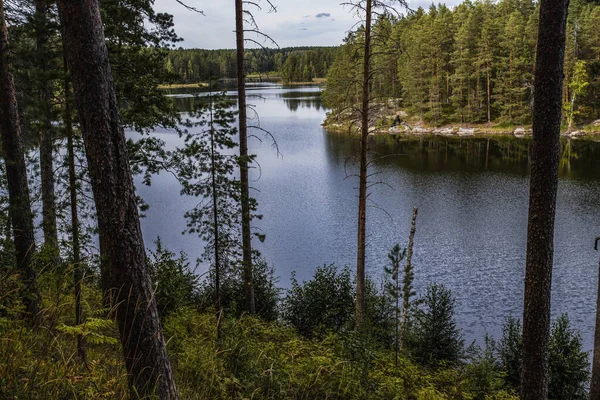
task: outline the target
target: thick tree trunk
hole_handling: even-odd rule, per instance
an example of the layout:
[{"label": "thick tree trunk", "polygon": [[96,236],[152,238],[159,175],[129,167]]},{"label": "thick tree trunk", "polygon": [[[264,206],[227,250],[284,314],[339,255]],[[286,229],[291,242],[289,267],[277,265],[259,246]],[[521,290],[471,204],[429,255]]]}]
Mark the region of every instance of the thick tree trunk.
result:
[{"label": "thick tree trunk", "polygon": [[39,324],[41,316],[39,310],[40,295],[37,286],[37,273],[31,265],[32,256],[35,251],[34,227],[30,201],[24,151],[21,135],[19,118],[13,77],[10,71],[8,56],[8,35],[4,11],[4,1],[0,0],[0,130],[6,167],[9,197],[9,213],[12,225],[16,254],[17,268],[21,272],[25,287],[23,294],[23,300],[28,316],[34,325]]},{"label": "thick tree trunk", "polygon": [[356,310],[355,329],[360,331],[365,315],[366,304],[365,301],[365,294],[366,290],[365,283],[366,278],[365,265],[366,229],[366,211],[368,167],[367,155],[368,151],[368,139],[370,95],[369,86],[370,82],[371,46],[371,38],[372,0],[366,0],[366,14],[364,38],[363,72],[362,91],[361,122],[361,145],[359,183],[358,233],[357,254],[356,286]]},{"label": "thick tree trunk", "polygon": [[[83,324],[82,291],[83,269],[81,262],[80,235],[80,225],[78,211],[77,178],[75,165],[74,135],[72,122],[71,93],[71,85],[68,75],[68,70],[66,60],[64,56],[64,70],[65,74],[64,83],[64,114],[63,119],[67,141],[67,149],[71,221],[71,231],[72,259],[75,296],[75,325]],[[85,340],[82,335],[77,335],[77,348],[79,356],[84,363],[87,363],[85,344]]]},{"label": "thick tree trunk", "polygon": [[[600,400],[600,265],[599,263],[598,290],[595,331],[594,342],[594,346],[590,392],[589,400]],[[595,243],[595,249],[598,250],[598,244],[600,240],[598,236]]]},{"label": "thick tree trunk", "polygon": [[121,125],[99,8],[97,0],[59,0],[58,5],[64,31],[67,57],[83,136],[98,220],[103,291],[116,318],[128,374],[132,398],[144,398],[156,396],[162,399],[178,399],[178,394],[168,356],[146,263],[146,257],[139,220],[135,191],[130,168],[127,158],[125,136]]},{"label": "thick tree trunk", "polygon": [[540,19],[535,72],[535,95],[533,115],[533,141],[531,155],[530,192],[527,244],[523,329],[522,400],[547,400],[548,390],[548,348],[550,332],[550,308],[555,212],[558,181],[558,176],[564,57],[567,13],[569,0],[543,0],[540,7]]},{"label": "thick tree trunk", "polygon": [[39,124],[40,142],[40,159],[43,229],[45,246],[54,253],[54,257],[58,260],[58,242],[53,163],[52,117],[51,113],[52,101],[52,85],[48,77],[48,65],[49,55],[48,42],[49,38],[47,14],[48,6],[44,0],[35,0],[35,15],[36,37],[37,53],[40,77],[39,98],[41,111]]},{"label": "thick tree trunk", "polygon": [[251,238],[249,184],[248,165],[247,117],[246,93],[245,78],[246,77],[244,59],[244,23],[243,0],[235,0],[236,24],[237,73],[239,134],[241,198],[242,224],[243,269],[246,303],[246,311],[252,314],[255,314],[255,302],[253,276]]}]

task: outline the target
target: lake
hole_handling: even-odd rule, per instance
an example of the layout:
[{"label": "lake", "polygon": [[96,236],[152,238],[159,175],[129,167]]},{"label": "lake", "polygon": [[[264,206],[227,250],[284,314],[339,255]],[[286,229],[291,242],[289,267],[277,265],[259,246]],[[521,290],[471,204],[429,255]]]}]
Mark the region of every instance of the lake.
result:
[{"label": "lake", "polygon": [[[413,206],[419,208],[413,262],[415,269],[415,286],[420,294],[431,282],[441,282],[452,290],[456,298],[456,319],[468,343],[476,338],[480,342],[486,332],[499,339],[503,319],[509,316],[521,317],[525,260],[528,196],[528,152],[531,140],[507,138],[493,139],[418,138],[404,141],[389,136],[371,138],[374,180],[383,184],[373,186],[367,217],[367,271],[373,277],[381,276],[389,251],[395,243],[407,246]],[[264,219],[254,225],[267,235],[266,242],[254,244],[275,268],[282,287],[289,287],[291,273],[295,271],[299,280],[310,279],[316,266],[332,263],[354,267],[356,262],[357,189],[358,179],[350,176],[357,171],[355,160],[359,147],[358,139],[345,134],[325,132],[321,125],[326,111],[319,101],[319,87],[283,87],[272,84],[250,86],[247,99],[256,109],[261,126],[275,135],[282,156],[278,157],[268,140],[250,142],[250,152],[257,154],[261,172],[254,169],[252,186]],[[600,234],[600,144],[592,141],[564,141],[561,162],[556,224],[555,259],[552,295],[552,317],[567,312],[575,328],[581,331],[586,351],[592,349],[598,274],[598,253],[593,248],[594,238]],[[184,213],[197,203],[197,199],[179,196],[179,184],[168,174],[155,176],[151,188],[137,184],[139,192],[150,206],[142,225],[146,244],[150,247],[158,235],[172,251],[185,251],[192,261],[201,255],[203,244],[196,236],[180,234],[185,228]],[[181,111],[189,110],[193,103],[192,90],[170,91]],[[176,133],[158,130],[154,133],[172,147],[182,142]],[[200,265],[197,273],[204,273],[207,267]]]}]

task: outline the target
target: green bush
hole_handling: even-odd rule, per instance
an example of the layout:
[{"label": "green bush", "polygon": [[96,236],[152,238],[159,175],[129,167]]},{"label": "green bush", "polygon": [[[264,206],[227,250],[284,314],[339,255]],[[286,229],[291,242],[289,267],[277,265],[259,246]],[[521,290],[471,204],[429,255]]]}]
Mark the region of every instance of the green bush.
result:
[{"label": "green bush", "polygon": [[[253,277],[256,312],[258,316],[268,321],[276,321],[279,315],[280,290],[276,285],[278,280],[275,276],[274,268],[267,263],[264,259],[259,258],[254,261],[253,268]],[[243,277],[243,271],[241,265],[235,265],[230,268],[222,271],[221,280],[221,301],[224,310],[234,316],[241,316],[244,311],[245,297],[245,291]],[[215,280],[214,269],[211,268],[206,279],[202,281],[200,286],[201,308],[206,309],[215,307]]]},{"label": "green bush", "polygon": [[422,299],[421,307],[414,312],[414,323],[409,330],[406,345],[410,355],[421,365],[437,366],[443,363],[447,365],[456,365],[462,360],[464,352],[464,341],[454,319],[455,300],[452,295],[450,290],[439,284],[434,284],[428,287],[426,295]]},{"label": "green bush", "polygon": [[295,274],[292,275],[291,287],[283,301],[283,318],[286,323],[293,327],[301,334],[306,337],[324,337],[329,331],[342,332],[352,327],[354,316],[354,287],[351,272],[347,266],[339,270],[332,264],[316,268],[313,278],[301,284],[297,281]]},{"label": "green bush", "polygon": [[[587,387],[589,380],[589,370],[588,355],[582,349],[582,340],[580,334],[572,329],[567,315],[563,314],[555,320],[552,326],[549,347],[549,400],[568,400],[587,399]],[[503,335],[499,349],[499,357],[502,368],[506,373],[506,384],[518,391],[520,387],[520,378],[522,362],[522,330],[520,321],[513,318],[508,318],[503,327]]]},{"label": "green bush", "polygon": [[549,347],[549,367],[550,371],[549,390],[549,400],[583,400],[588,398],[587,387],[589,380],[589,365],[587,353],[582,350],[582,339],[580,334],[570,327],[570,323],[567,314],[562,314],[552,325]]},{"label": "green bush", "polygon": [[156,251],[148,251],[148,260],[147,264],[154,288],[159,314],[161,317],[165,317],[180,308],[199,304],[198,282],[199,278],[191,268],[186,255],[182,253],[177,257],[174,253],[163,247],[160,238],[155,241],[156,247]]}]

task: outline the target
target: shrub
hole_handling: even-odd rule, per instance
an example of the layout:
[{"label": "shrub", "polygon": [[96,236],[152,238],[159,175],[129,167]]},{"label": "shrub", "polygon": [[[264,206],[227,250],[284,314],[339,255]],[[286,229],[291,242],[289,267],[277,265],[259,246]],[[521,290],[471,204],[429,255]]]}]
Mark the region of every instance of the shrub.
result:
[{"label": "shrub", "polygon": [[160,317],[166,317],[179,308],[199,304],[198,284],[199,278],[190,267],[189,262],[185,254],[181,253],[178,258],[174,253],[163,247],[160,238],[155,241],[156,247],[155,251],[149,251],[148,264],[149,271],[155,291],[155,296]]},{"label": "shrub", "polygon": [[[277,280],[274,269],[263,258],[259,258],[254,261],[253,268],[253,277],[256,312],[258,316],[268,321],[276,321],[279,315],[280,289],[276,286]],[[233,315],[239,317],[243,312],[243,306],[245,303],[245,290],[243,278],[243,271],[241,265],[237,264],[229,268],[223,268],[221,276],[221,298],[223,309]],[[214,270],[212,267],[208,276],[201,284],[200,292],[201,294],[201,309],[207,309],[215,306],[215,281]]]},{"label": "shrub", "polygon": [[[586,388],[589,380],[589,372],[588,355],[582,349],[582,340],[580,334],[572,329],[567,315],[563,314],[553,322],[549,345],[549,400],[574,400],[587,398]],[[522,330],[520,321],[513,318],[508,318],[503,327],[503,335],[499,349],[499,356],[502,368],[506,373],[506,384],[518,391],[520,387],[520,377],[522,361]]]},{"label": "shrub", "polygon": [[422,307],[415,311],[414,324],[410,329],[407,336],[407,348],[411,356],[421,365],[435,366],[441,363],[451,364],[458,364],[463,357],[464,349],[464,341],[454,319],[454,313],[455,301],[450,291],[442,285],[434,284],[428,287],[426,295],[422,298]]},{"label": "shrub", "polygon": [[334,264],[317,267],[312,279],[301,284],[297,280],[294,273],[291,280],[291,287],[283,301],[283,320],[303,335],[307,337],[324,337],[328,331],[343,331],[352,326],[354,311],[354,288],[350,271],[347,266],[338,271]]},{"label": "shrub", "polygon": [[549,400],[583,400],[588,398],[587,389],[586,389],[589,379],[589,366],[587,353],[582,350],[582,339],[580,334],[570,327],[570,323],[567,314],[562,314],[553,324],[550,338],[549,365],[550,372],[549,389]]}]

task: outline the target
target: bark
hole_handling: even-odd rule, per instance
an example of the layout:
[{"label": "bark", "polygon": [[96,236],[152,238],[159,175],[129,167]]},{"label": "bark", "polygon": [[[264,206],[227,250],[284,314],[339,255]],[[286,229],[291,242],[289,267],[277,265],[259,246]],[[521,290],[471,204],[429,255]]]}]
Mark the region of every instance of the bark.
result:
[{"label": "bark", "polygon": [[[83,324],[82,293],[83,269],[81,262],[80,237],[80,225],[78,211],[77,178],[75,167],[74,134],[72,123],[71,94],[71,85],[68,75],[66,56],[64,61],[65,75],[64,83],[65,100],[63,120],[65,128],[65,135],[67,138],[67,149],[70,203],[71,221],[71,234],[72,256],[73,273],[75,294],[75,325]],[[87,361],[85,346],[85,340],[82,335],[77,335],[77,348],[79,356],[86,365]]]},{"label": "bark", "polygon": [[356,302],[356,312],[355,329],[360,330],[364,319],[366,306],[365,301],[365,258],[366,236],[366,210],[367,188],[367,164],[368,141],[370,93],[369,89],[370,79],[371,49],[371,36],[372,0],[366,0],[366,15],[364,39],[363,73],[362,88],[361,125],[361,147],[359,181],[358,235],[357,251]]},{"label": "bark", "polygon": [[[594,342],[594,348],[592,366],[592,370],[589,400],[600,400],[600,264],[599,264],[598,287],[597,307],[596,314],[596,320]],[[600,237],[597,237],[595,244],[595,249],[598,250],[598,242],[600,241]]]},{"label": "bark", "polygon": [[243,0],[235,0],[236,24],[237,76],[239,123],[240,176],[241,190],[242,232],[242,240],[243,252],[242,257],[245,292],[246,304],[246,311],[252,314],[255,314],[255,302],[253,276],[250,218],[250,201],[249,192],[248,155],[247,126],[247,116],[246,93],[245,79],[246,75],[244,62],[245,58],[244,41],[244,19]]},{"label": "bark", "polygon": [[[403,295],[403,304],[401,320],[400,327],[400,350],[403,346],[404,336],[406,330],[407,322],[407,314],[409,306],[410,294],[410,287],[406,287],[406,281],[405,284],[405,289]],[[411,222],[411,228],[409,236],[409,241],[407,253],[407,257],[406,270],[409,270],[412,266],[412,260],[414,241],[414,237],[416,230],[416,220],[418,213],[418,208],[414,207],[413,210],[413,214]]]},{"label": "bark", "polygon": [[555,213],[558,178],[560,128],[562,105],[563,74],[567,11],[570,0],[544,0],[540,7],[540,19],[535,72],[535,96],[533,114],[533,140],[531,153],[530,194],[528,224],[523,329],[522,400],[547,400],[548,390],[548,348],[550,332],[550,307]]},{"label": "bark", "polygon": [[45,246],[52,251],[54,257],[58,258],[58,239],[53,164],[52,117],[51,113],[52,101],[52,82],[47,78],[48,72],[49,51],[48,46],[49,37],[47,25],[47,18],[48,6],[44,0],[35,0],[36,37],[37,53],[39,65],[40,80],[39,99],[41,112],[39,124],[40,146],[40,159],[43,229]]},{"label": "bark", "polygon": [[24,151],[21,135],[20,124],[14,82],[8,58],[8,35],[4,12],[4,1],[0,0],[0,131],[2,135],[2,144],[6,167],[9,198],[9,214],[11,221],[15,246],[17,267],[21,274],[25,285],[22,296],[28,317],[34,325],[38,325],[41,317],[39,310],[40,296],[37,286],[37,273],[32,265],[32,256],[35,251],[34,227],[30,201]]},{"label": "bark", "polygon": [[97,212],[100,248],[102,284],[105,298],[112,310],[118,326],[132,398],[147,398],[154,396],[163,399],[179,399],[170,363],[147,268],[145,251],[140,226],[134,185],[127,157],[124,131],[119,118],[119,113],[99,8],[98,0],[59,0],[58,5],[64,32],[65,47],[86,153],[88,168]]}]

